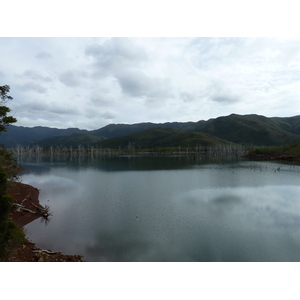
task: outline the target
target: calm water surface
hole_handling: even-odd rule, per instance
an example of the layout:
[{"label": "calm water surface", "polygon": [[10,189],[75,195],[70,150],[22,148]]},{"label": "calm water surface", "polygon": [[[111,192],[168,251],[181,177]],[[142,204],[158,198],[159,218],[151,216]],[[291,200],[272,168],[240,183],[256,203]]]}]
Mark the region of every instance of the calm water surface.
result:
[{"label": "calm water surface", "polygon": [[196,160],[184,157],[155,157],[124,156],[120,157],[91,159],[70,158],[57,160],[48,158],[38,161],[20,160],[26,170],[22,176],[22,182],[32,185],[40,189],[40,201],[42,205],[49,205],[54,215],[46,226],[39,219],[25,226],[28,237],[43,249],[50,249],[68,254],[81,254],[86,261],[159,261],[185,262],[192,261],[300,261],[300,166],[275,162],[261,162],[238,159]]}]

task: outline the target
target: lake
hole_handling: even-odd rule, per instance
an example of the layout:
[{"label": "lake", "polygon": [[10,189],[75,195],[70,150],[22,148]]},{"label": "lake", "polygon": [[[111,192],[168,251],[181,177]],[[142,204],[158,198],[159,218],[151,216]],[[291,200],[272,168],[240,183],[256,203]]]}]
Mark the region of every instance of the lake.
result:
[{"label": "lake", "polygon": [[27,236],[41,248],[70,254],[83,255],[84,261],[143,262],[157,262],[266,261],[300,261],[300,166],[292,163],[253,161],[240,158],[209,158],[204,156],[198,159],[185,156],[117,156],[92,158],[88,157],[46,158],[36,160],[20,159],[20,163],[27,169],[21,175],[22,182],[40,188],[40,204],[49,205],[53,215],[48,225],[38,219],[25,226]]}]

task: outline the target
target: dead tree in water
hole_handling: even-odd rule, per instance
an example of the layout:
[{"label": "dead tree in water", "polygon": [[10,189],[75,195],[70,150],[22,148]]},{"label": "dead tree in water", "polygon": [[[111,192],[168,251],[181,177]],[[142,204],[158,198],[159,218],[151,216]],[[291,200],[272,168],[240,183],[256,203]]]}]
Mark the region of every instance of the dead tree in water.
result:
[{"label": "dead tree in water", "polygon": [[30,209],[25,207],[23,204],[26,200],[28,200],[29,195],[28,195],[20,202],[22,203],[13,203],[13,209],[14,207],[16,211],[22,211],[27,212],[33,214],[37,214],[45,219],[48,219],[52,214],[51,210],[50,212],[50,207],[47,205],[45,205],[45,207],[38,206],[31,202],[30,204],[36,208],[36,211],[34,211]]}]

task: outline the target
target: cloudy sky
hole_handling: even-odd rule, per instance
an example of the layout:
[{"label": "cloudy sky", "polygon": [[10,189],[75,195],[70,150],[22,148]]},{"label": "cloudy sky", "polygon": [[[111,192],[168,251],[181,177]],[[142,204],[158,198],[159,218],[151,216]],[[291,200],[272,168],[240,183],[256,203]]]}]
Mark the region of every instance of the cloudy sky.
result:
[{"label": "cloudy sky", "polygon": [[[10,94],[14,99],[8,103],[20,126],[45,126],[61,128],[76,127],[90,130],[99,128],[111,123],[166,122],[176,121],[181,122],[205,120],[235,113],[287,117],[300,114],[300,38],[297,29],[298,11],[290,0],[286,0],[284,5],[264,0],[254,0],[249,4],[231,0],[226,1],[212,0],[208,3],[200,0],[170,1],[163,0],[141,1],[132,0],[124,1],[115,0],[101,1],[86,0],[84,7],[81,2],[52,0],[51,3],[32,0],[24,1],[12,0],[2,4],[3,11],[14,12],[2,14],[0,21],[0,85],[10,85]],[[264,36],[279,36],[274,38]]]},{"label": "cloudy sky", "polygon": [[203,120],[233,113],[287,117],[300,114],[300,38],[219,38],[215,37],[171,38],[129,38],[123,37],[44,38],[0,37],[0,85],[10,85],[10,94],[14,99],[8,104],[20,126],[45,126],[62,128],[75,127],[92,130],[112,123],[166,122],[177,121],[182,122]]},{"label": "cloudy sky", "polygon": [[[83,129],[97,129],[111,123],[163,122],[172,121],[199,121],[233,113],[288,117],[300,114],[300,51],[300,41],[299,34],[299,4],[293,0],[278,1],[264,0],[239,1],[235,0],[186,0],[182,1],[160,0],[105,0],[65,1],[11,0],[1,3],[0,34],[0,85],[8,84],[11,88],[10,94],[14,99],[8,103],[20,126],[45,126],[61,128],[76,127]],[[245,282],[244,277],[253,280],[253,269],[247,269],[240,286]],[[216,272],[230,277],[241,271],[233,273],[228,269]],[[270,278],[270,287],[277,278],[272,272],[263,278]],[[119,274],[121,270],[110,267],[104,271]],[[225,290],[229,285],[222,276],[220,283]],[[289,285],[280,279],[280,286],[286,289]],[[168,274],[173,281],[177,279],[177,274]],[[187,277],[189,290],[192,278]],[[180,285],[187,290],[180,277]],[[211,265],[204,270],[210,273]],[[209,294],[212,286],[208,284]],[[284,273],[293,274],[293,270]]]}]

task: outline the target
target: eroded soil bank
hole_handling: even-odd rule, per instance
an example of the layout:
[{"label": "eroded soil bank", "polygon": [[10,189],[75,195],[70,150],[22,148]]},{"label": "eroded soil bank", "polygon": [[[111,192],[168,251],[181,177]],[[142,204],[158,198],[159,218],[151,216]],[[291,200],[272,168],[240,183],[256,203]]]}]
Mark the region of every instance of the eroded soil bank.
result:
[{"label": "eroded soil bank", "polygon": [[[13,197],[13,203],[18,204],[22,204],[23,207],[36,213],[19,210],[15,207],[11,209],[9,218],[14,222],[22,227],[31,222],[41,217],[39,210],[44,208],[40,204],[38,199],[39,193],[38,189],[26,184],[16,182],[12,184],[8,192]],[[53,252],[48,249],[41,249],[35,246],[37,245],[27,240],[17,248],[10,256],[8,261],[13,262],[82,262],[82,256],[78,255],[65,255],[60,252]]]}]

